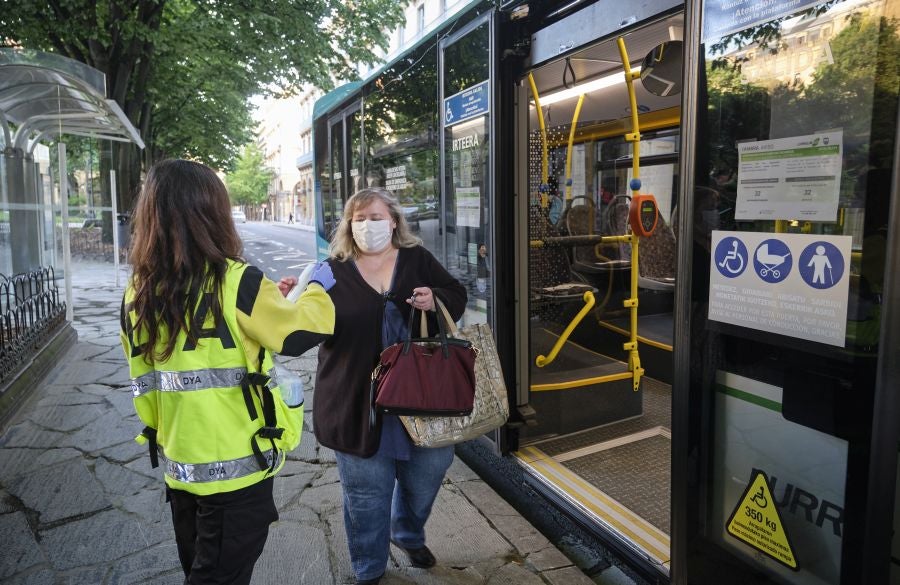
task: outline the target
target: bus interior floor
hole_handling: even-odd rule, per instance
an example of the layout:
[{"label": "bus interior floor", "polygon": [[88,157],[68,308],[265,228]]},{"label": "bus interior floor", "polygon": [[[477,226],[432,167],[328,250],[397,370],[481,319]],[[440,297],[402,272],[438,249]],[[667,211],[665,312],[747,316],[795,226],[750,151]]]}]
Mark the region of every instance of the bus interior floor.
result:
[{"label": "bus interior floor", "polygon": [[528,445],[538,449],[667,534],[669,533],[669,515],[671,432],[671,386],[645,376],[643,380],[643,415],[579,432],[535,442]]}]

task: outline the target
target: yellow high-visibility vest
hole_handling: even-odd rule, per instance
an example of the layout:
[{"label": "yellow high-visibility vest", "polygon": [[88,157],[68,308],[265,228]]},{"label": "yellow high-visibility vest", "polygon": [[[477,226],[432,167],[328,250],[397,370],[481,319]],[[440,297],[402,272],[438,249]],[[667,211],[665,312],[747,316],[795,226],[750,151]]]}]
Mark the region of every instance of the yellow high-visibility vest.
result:
[{"label": "yellow high-visibility vest", "polygon": [[[132,309],[134,290],[130,284],[125,294],[122,340],[128,359],[135,409],[147,428],[136,439],[139,443],[155,442],[158,454],[164,460],[165,480],[169,487],[203,495],[232,491],[252,485],[279,471],[285,462],[285,453],[299,445],[303,420],[303,405],[292,408],[286,406],[274,375],[274,364],[269,350],[261,349],[258,355],[248,355],[242,340],[236,314],[238,287],[247,264],[229,262],[221,293],[223,321],[216,329],[209,309],[210,292],[200,298],[194,321],[203,322],[202,328],[196,328],[197,344],[190,342],[183,331],[179,333],[172,356],[151,366],[144,361],[140,332],[134,330],[136,315]],[[163,348],[168,336],[163,330],[158,346]]]}]

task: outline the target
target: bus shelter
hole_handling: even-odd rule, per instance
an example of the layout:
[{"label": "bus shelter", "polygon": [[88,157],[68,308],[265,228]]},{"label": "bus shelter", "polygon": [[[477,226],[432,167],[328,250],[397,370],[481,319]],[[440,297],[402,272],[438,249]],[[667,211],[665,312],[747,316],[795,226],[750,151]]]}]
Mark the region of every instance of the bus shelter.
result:
[{"label": "bus shelter", "polygon": [[[6,402],[6,389],[29,363],[33,362],[47,341],[66,321],[72,319],[70,229],[87,226],[88,218],[70,217],[70,186],[74,172],[67,164],[65,136],[89,137],[91,144],[108,141],[131,142],[143,149],[144,145],[138,132],[115,101],[107,99],[106,79],[103,73],[82,63],[58,55],[16,48],[2,48],[0,52],[0,220],[0,397],[0,407]],[[95,223],[101,225],[95,213],[111,212],[117,218],[114,174],[111,170],[109,208],[101,205],[90,210]],[[118,231],[112,221],[113,260],[118,263]],[[57,282],[65,283],[65,294],[60,294]]]}]

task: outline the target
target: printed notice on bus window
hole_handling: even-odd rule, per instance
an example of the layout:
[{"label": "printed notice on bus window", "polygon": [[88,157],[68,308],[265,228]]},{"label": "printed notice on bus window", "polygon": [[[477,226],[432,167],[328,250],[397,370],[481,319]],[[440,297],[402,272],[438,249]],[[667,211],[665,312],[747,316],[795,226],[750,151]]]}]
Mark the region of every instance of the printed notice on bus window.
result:
[{"label": "printed notice on bus window", "polygon": [[778,334],[841,347],[845,345],[849,281],[849,268],[852,237],[848,236],[720,231],[712,231],[712,247],[708,319]]},{"label": "printed notice on bus window", "polygon": [[456,205],[456,226],[480,227],[481,213],[480,187],[458,187],[455,189]]},{"label": "printed notice on bus window", "polygon": [[738,171],[735,220],[777,219],[828,222],[836,221],[837,216],[842,160],[842,132],[835,131],[818,134],[738,144]]},{"label": "printed notice on bus window", "polygon": [[822,0],[709,0],[703,3],[702,32],[702,42],[708,42],[712,39],[716,39],[799,11],[806,7],[820,2]]}]

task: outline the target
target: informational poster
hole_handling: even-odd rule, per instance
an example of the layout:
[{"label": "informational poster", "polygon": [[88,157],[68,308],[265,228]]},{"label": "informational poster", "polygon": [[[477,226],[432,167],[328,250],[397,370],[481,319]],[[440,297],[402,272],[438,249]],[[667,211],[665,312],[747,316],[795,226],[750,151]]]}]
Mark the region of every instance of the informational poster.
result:
[{"label": "informational poster", "polygon": [[585,151],[585,144],[573,145],[572,162],[572,183],[570,193],[572,197],[575,197],[587,195],[586,188],[585,166],[586,162]]},{"label": "informational poster", "polygon": [[385,188],[393,192],[402,191],[408,186],[406,174],[406,165],[399,165],[385,169]]},{"label": "informational poster", "polygon": [[473,266],[477,265],[478,261],[478,244],[474,242],[468,242],[468,264]]},{"label": "informational poster", "polygon": [[480,187],[456,187],[455,192],[457,226],[480,227],[481,213],[481,208]]},{"label": "informational poster", "polygon": [[[656,200],[659,212],[668,223],[670,219],[672,204],[673,180],[675,170],[675,164],[657,164],[655,165],[641,166],[640,171],[641,187],[640,192],[646,194],[653,194]],[[627,170],[627,178],[629,185],[632,178],[632,170],[629,166]]]},{"label": "informational poster", "polygon": [[797,12],[809,6],[819,3],[823,0],[707,0],[704,4],[702,23],[703,22],[702,41],[705,42],[752,27],[752,26]]},{"label": "informational poster", "polygon": [[[642,164],[640,168],[641,193],[655,195],[659,212],[668,223],[670,221],[672,205],[673,181],[676,170],[676,164]],[[640,153],[642,157],[670,154],[676,152],[676,142],[670,138],[641,140]],[[627,170],[627,185],[633,177],[633,169],[628,165]]]},{"label": "informational poster", "polygon": [[738,144],[739,155],[735,218],[739,220],[774,219],[793,219],[809,221],[834,222],[837,217],[842,161],[842,132],[836,131],[818,134],[762,141],[747,142]]},{"label": "informational poster", "polygon": [[845,345],[851,236],[838,236],[717,231],[712,231],[712,247],[708,318],[712,320],[841,347]]}]

